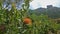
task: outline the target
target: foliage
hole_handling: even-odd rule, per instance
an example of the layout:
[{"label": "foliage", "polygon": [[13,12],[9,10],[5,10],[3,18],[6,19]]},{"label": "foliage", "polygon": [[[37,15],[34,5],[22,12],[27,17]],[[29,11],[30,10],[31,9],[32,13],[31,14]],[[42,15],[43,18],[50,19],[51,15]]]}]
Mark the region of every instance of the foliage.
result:
[{"label": "foliage", "polygon": [[[25,0],[24,4],[22,5],[22,9],[21,10],[17,10],[15,5],[17,4],[13,3],[11,4],[12,5],[12,9],[9,12],[8,9],[5,8],[4,9],[2,9],[2,4],[0,3],[0,26],[2,26],[2,27],[0,27],[0,29],[4,29],[4,31],[3,30],[0,30],[0,34],[48,34],[49,31],[54,32],[55,33],[56,31],[60,29],[59,25],[60,26],[60,24],[55,23],[52,19],[49,19],[49,17],[47,15],[42,14],[38,16],[35,13],[32,13],[30,14],[28,12],[31,11],[29,10],[29,2],[30,2],[30,0]],[[25,17],[29,17],[32,20],[32,24],[24,24],[23,20]],[[4,24],[2,25],[2,24]],[[3,25],[4,25],[4,26]]]}]

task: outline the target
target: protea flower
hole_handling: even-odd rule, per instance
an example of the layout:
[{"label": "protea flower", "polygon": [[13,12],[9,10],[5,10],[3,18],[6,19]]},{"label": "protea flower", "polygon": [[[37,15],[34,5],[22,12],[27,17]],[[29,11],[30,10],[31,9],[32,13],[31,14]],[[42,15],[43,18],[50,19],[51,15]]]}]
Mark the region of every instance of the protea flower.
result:
[{"label": "protea flower", "polygon": [[33,21],[29,18],[28,17],[24,18],[23,22],[26,24],[31,24],[32,22]]}]

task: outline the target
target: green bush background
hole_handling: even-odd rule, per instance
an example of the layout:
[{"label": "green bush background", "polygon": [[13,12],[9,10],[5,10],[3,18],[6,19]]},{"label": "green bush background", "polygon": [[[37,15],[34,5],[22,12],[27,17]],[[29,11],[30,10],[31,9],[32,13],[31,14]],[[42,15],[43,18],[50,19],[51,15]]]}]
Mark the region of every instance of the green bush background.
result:
[{"label": "green bush background", "polygon": [[[56,24],[58,23],[56,22],[52,19],[49,18],[48,15],[46,15],[42,14],[38,16],[34,13],[30,14],[31,15],[28,14],[29,10],[29,4],[30,0],[25,0],[24,3],[26,3],[22,5],[22,9],[20,10],[15,9],[16,7],[15,6],[15,2],[12,3],[11,6],[12,4],[12,8],[9,12],[7,8],[6,10],[5,7],[3,10],[2,5],[3,1],[1,0],[0,5],[0,25],[4,24],[5,28],[5,30],[4,31],[0,30],[0,34],[48,34],[49,31],[51,31],[51,32],[56,34],[59,29],[60,31],[60,24]],[[30,25],[28,25],[24,27],[23,24],[24,26],[23,22],[23,18],[26,17],[29,16],[31,19],[32,21],[33,19],[31,27]],[[24,7],[25,7],[25,8],[24,9]],[[27,26],[28,26],[28,27],[27,28]],[[0,28],[1,28],[1,27],[0,26]],[[26,27],[26,28],[25,29],[25,27]]]}]

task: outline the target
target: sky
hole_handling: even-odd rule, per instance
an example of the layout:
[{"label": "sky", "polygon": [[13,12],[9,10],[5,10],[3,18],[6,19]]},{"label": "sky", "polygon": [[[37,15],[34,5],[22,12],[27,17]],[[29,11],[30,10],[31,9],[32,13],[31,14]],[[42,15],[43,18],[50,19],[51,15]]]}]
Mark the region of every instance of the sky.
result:
[{"label": "sky", "polygon": [[[56,7],[60,7],[60,3],[59,5],[60,1],[60,0],[32,0],[34,1],[30,2],[30,7],[29,8],[33,10],[34,9],[41,8],[39,7],[46,8],[47,8],[47,5],[52,5]],[[19,10],[23,7],[21,7],[23,3],[23,0],[22,0],[17,4],[17,9]],[[10,5],[5,9],[11,9],[11,5]],[[3,6],[5,8],[7,4],[6,1]]]},{"label": "sky", "polygon": [[49,5],[52,5],[58,7],[60,7],[60,6],[59,2],[60,4],[60,0],[32,0],[34,1],[30,2],[30,8],[32,9],[36,9],[41,7],[46,8],[48,8],[45,6]]}]

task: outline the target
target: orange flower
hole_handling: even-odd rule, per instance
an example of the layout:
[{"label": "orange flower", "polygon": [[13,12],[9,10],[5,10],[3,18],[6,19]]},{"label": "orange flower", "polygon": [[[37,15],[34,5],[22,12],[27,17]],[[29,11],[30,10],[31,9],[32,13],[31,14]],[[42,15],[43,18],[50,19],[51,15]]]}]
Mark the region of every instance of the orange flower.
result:
[{"label": "orange flower", "polygon": [[29,18],[24,18],[24,20],[23,20],[25,24],[31,24],[32,20]]}]

